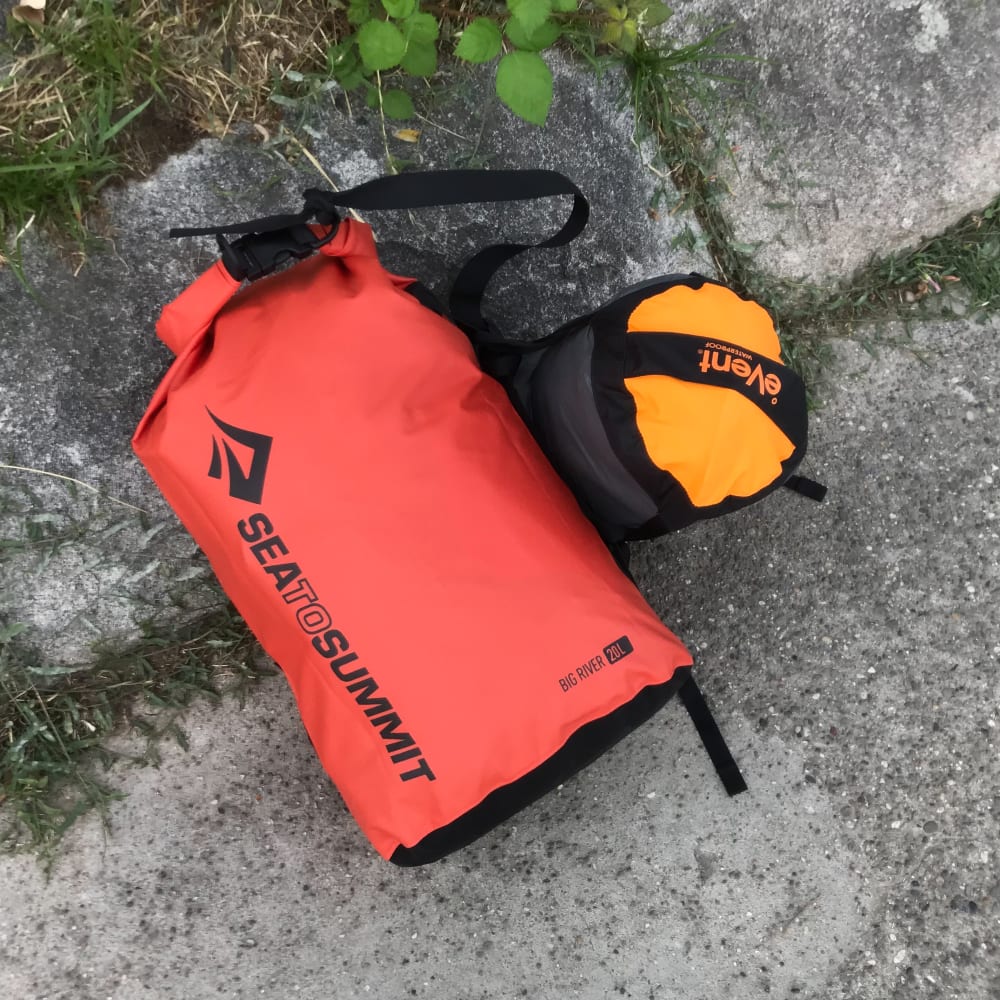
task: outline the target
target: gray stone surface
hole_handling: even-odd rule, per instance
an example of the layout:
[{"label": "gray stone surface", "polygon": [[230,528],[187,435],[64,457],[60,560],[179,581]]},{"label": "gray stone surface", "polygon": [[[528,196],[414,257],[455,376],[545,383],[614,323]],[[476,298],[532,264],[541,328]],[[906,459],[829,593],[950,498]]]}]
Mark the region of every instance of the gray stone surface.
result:
[{"label": "gray stone surface", "polygon": [[716,69],[749,80],[754,88],[751,103],[734,111],[727,133],[735,150],[735,168],[724,165],[733,196],[725,205],[739,240],[757,246],[760,265],[780,276],[819,279],[839,276],[865,263],[872,253],[884,254],[917,244],[921,237],[933,236],[969,212],[984,209],[1000,189],[1000,6],[992,0],[849,0],[833,5],[817,0],[789,3],[778,0],[698,0],[682,10],[699,14],[710,24],[729,23],[734,27],[719,45],[724,50],[754,57],[760,62],[722,65]]},{"label": "gray stone surface", "polygon": [[[50,883],[29,858],[0,858],[0,995],[26,1000],[201,1000],[208,997],[553,998],[904,1000],[991,1000],[1000,993],[998,677],[998,384],[992,358],[1000,324],[966,321],[870,334],[900,343],[871,355],[855,343],[839,344],[822,409],[814,416],[809,472],[829,482],[832,496],[821,506],[788,494],[636,550],[636,577],[657,610],[697,653],[701,678],[751,785],[749,794],[727,801],[680,707],[672,705],[581,775],[469,849],[427,870],[397,871],[374,856],[316,762],[283,681],[262,685],[246,709],[200,707],[189,717],[190,753],[167,748],[160,769],[115,773],[130,797],[115,809],[109,837],[90,819],[74,830]],[[201,564],[128,454],[127,439],[168,357],[151,339],[151,317],[209,261],[207,246],[159,243],[153,239],[172,222],[245,216],[287,205],[302,180],[272,154],[209,142],[167,164],[154,180],[113,194],[114,254],[93,260],[78,278],[43,245],[29,247],[36,301],[0,272],[0,422],[5,460],[67,473],[148,510],[147,523],[101,498],[67,501],[62,487],[31,480],[40,512],[128,521],[110,537],[88,535],[3,580],[3,615],[25,621],[49,656],[68,640],[56,597],[82,586],[65,551],[106,558],[126,577],[143,569],[146,550],[160,560],[96,625],[128,618],[137,594],[159,606],[178,578]],[[552,130],[539,134],[492,110],[459,78],[437,120],[467,142],[427,124],[417,154],[425,167],[486,155],[493,165],[563,165],[595,196],[593,233],[578,248],[528,262],[503,281],[494,305],[517,328],[544,329],[639,275],[696,265],[669,253],[670,223],[645,214],[651,180],[628,145],[628,124],[602,94],[563,75]],[[381,241],[391,266],[428,273],[492,236],[524,230],[528,218],[514,212],[423,215]],[[331,116],[320,128],[319,154],[337,181],[352,184],[379,171],[381,140],[375,125]],[[871,230],[852,236],[864,251],[883,249]],[[47,589],[50,613],[37,614],[29,595]],[[877,209],[888,214],[899,199],[887,183]],[[793,234],[802,264],[808,270],[812,243]],[[0,473],[5,498],[24,484],[11,473]]]}]

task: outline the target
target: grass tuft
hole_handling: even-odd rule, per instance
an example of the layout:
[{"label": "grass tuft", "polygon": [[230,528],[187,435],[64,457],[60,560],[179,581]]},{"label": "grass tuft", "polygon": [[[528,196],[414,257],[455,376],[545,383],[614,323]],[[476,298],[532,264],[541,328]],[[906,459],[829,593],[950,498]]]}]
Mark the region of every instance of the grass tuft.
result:
[{"label": "grass tuft", "polygon": [[774,319],[786,359],[812,385],[818,383],[828,363],[830,338],[850,335],[861,325],[891,318],[914,319],[995,312],[1000,306],[1000,199],[911,250],[875,259],[850,278],[824,286],[769,276],[756,265],[753,247],[737,242],[724,206],[729,193],[719,174],[718,165],[730,153],[720,112],[741,106],[744,83],[734,77],[710,71],[708,67],[749,58],[717,50],[727,29],[721,27],[696,44],[671,50],[642,45],[624,60],[639,138],[652,138],[656,151],[652,167],[663,182],[660,194],[674,213],[690,211],[698,221],[699,235],[689,226],[676,241],[688,249],[706,249],[715,264],[720,280],[765,307]]},{"label": "grass tuft", "polygon": [[0,42],[0,261],[17,261],[19,238],[34,225],[65,238],[76,247],[87,247],[90,238],[85,219],[103,186],[117,178],[145,175],[169,154],[187,147],[199,135],[223,135],[237,122],[272,123],[281,112],[267,100],[276,82],[294,67],[309,70],[325,68],[327,48],[338,35],[338,5],[321,0],[246,0],[203,2],[187,0],[49,0],[46,26],[10,22],[8,42]]},{"label": "grass tuft", "polygon": [[[85,669],[45,666],[17,645],[20,629],[15,626],[0,632],[0,823],[0,847],[8,851],[31,850],[50,866],[63,835],[82,815],[96,811],[107,824],[109,804],[123,796],[101,775],[115,762],[144,765],[158,762],[158,745],[165,737],[187,745],[179,714],[197,697],[218,701],[226,694],[243,697],[249,685],[271,672],[254,664],[256,645],[241,619],[227,608],[202,621],[198,627],[169,636],[150,630],[136,646],[125,652],[107,651]],[[108,737],[125,729],[139,736],[145,744],[137,753],[110,749]]]}]

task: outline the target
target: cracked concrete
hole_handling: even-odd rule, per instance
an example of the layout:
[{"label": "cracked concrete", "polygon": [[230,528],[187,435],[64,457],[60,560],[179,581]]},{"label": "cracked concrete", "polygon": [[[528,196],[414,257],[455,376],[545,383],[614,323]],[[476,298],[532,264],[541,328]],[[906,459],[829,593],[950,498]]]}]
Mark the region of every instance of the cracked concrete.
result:
[{"label": "cracked concrete", "polygon": [[[114,772],[129,797],[115,808],[107,837],[92,818],[73,829],[49,883],[29,857],[0,858],[0,993],[23,1000],[160,1000],[235,997],[633,998],[879,1000],[988,1000],[1000,993],[1000,932],[997,589],[1000,585],[998,380],[990,364],[1000,325],[968,319],[874,330],[837,345],[805,470],[831,486],[822,506],[790,494],[635,549],[636,579],[654,607],[695,652],[702,683],[751,785],[748,795],[726,799],[679,705],[669,707],[575,779],[469,848],[428,869],[394,870],[372,853],[315,760],[283,680],[262,683],[245,708],[200,706],[189,715],[190,752],[167,747],[160,768]],[[254,145],[205,141],[146,181],[109,196],[115,252],[94,258],[76,279],[48,247],[35,241],[27,256],[37,299],[0,271],[0,423],[5,461],[71,474],[148,511],[145,519],[100,497],[70,496],[63,485],[2,473],[0,491],[70,537],[47,557],[6,563],[0,622],[25,621],[37,655],[86,657],[87,633],[63,624],[73,605],[128,638],[131,594],[176,620],[215,593],[200,560],[128,452],[128,436],[169,358],[151,337],[154,314],[210,260],[208,243],[169,243],[156,238],[170,224],[251,216],[293,206],[305,176]],[[983,57],[993,6],[894,2],[883,11],[790,9],[761,1],[746,8],[738,38],[760,55],[783,55],[807,101],[774,69],[764,96],[791,156],[824,134],[827,149],[864,149],[881,136],[888,152],[855,178],[849,157],[823,166],[830,184],[856,184],[870,224],[821,213],[810,230],[792,226],[762,248],[761,261],[781,274],[834,274],[995,196],[997,172],[985,178],[977,151],[997,141],[989,107],[961,100],[989,69]],[[563,67],[551,127],[540,133],[491,108],[470,80],[457,78],[435,120],[466,140],[429,127],[417,155],[425,168],[475,154],[495,166],[557,166],[571,174],[595,201],[590,233],[571,248],[524,262],[500,281],[491,307],[517,329],[545,330],[643,274],[710,266],[670,248],[683,222],[646,212],[653,186],[608,87]],[[521,212],[472,211],[375,222],[389,266],[441,278],[470,247],[542,223]],[[375,123],[331,113],[318,124],[317,153],[335,179],[351,184],[379,172],[381,139]],[[955,147],[939,206],[902,231],[886,224],[922,205],[919,130],[939,157],[937,108],[958,104],[980,122]],[[903,66],[912,49],[912,72],[883,75],[887,105],[912,113],[914,133],[882,132],[871,102],[833,129],[871,63]],[[743,239],[762,239],[776,227],[747,169],[726,207]],[[925,101],[919,57],[940,61],[940,104]],[[789,195],[803,214],[814,189],[796,187]]]}]

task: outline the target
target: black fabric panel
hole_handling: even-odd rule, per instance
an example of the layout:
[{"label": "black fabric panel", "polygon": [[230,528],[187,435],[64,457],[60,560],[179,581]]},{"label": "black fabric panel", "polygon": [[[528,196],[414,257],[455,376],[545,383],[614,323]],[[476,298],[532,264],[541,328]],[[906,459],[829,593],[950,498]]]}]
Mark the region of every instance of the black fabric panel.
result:
[{"label": "black fabric panel", "polygon": [[583,726],[554,754],[536,768],[515,781],[492,792],[479,804],[451,823],[430,833],[414,846],[397,848],[390,860],[397,865],[408,867],[431,863],[469,844],[547,793],[597,758],[662,708],[690,676],[690,667],[677,669],[669,682],[644,688],[632,699],[607,715]]},{"label": "black fabric panel", "polygon": [[[655,504],[622,463],[609,440],[595,400],[591,378],[594,336],[589,326],[565,337],[545,351],[531,381],[530,427],[546,456],[575,494],[581,506],[593,522],[603,529],[604,525],[639,526],[658,512]],[[615,532],[603,532],[606,539],[622,536]]]},{"label": "black fabric panel", "polygon": [[447,316],[446,312],[443,306],[431,290],[419,281],[415,281],[403,288],[404,292],[410,295],[414,298],[422,305],[434,312],[442,316]]},{"label": "black fabric panel", "polygon": [[[636,405],[633,396],[624,388],[625,368],[625,345],[624,320],[616,309],[596,313],[591,320],[594,331],[594,346],[591,376],[596,405],[612,447],[633,478],[650,497],[657,509],[673,527],[646,534],[646,526],[620,525],[625,537],[631,539],[647,538],[690,523],[698,518],[685,491],[676,480],[653,463],[649,457],[638,429]],[[629,315],[637,303],[630,303],[623,316]],[[639,302],[649,293],[640,293]],[[658,518],[654,518],[646,525],[652,525]]]}]

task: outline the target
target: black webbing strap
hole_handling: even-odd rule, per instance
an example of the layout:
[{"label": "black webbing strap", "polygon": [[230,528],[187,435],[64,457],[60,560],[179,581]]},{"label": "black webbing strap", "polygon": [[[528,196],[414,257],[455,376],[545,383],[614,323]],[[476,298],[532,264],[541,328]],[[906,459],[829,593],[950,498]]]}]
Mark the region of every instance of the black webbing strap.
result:
[{"label": "black webbing strap", "polygon": [[785,487],[810,499],[820,502],[825,499],[828,489],[825,485],[809,478],[796,474],[788,478],[784,483]]},{"label": "black webbing strap", "polygon": [[731,796],[747,790],[747,786],[738,766],[730,751],[704,698],[693,677],[689,675],[679,688],[679,695],[691,718],[706,750],[727,792]]},{"label": "black webbing strap", "polygon": [[[304,193],[305,205],[301,213],[265,217],[240,223],[212,227],[171,229],[170,236],[184,236],[274,233],[284,229],[294,230],[313,219],[324,225],[335,225],[338,219],[337,208],[364,210],[397,210],[473,203],[518,201],[561,195],[572,195],[574,200],[571,214],[558,232],[544,241],[526,244],[499,244],[480,251],[464,265],[457,278],[450,299],[452,319],[472,335],[484,332],[487,327],[481,311],[481,299],[493,274],[512,257],[534,247],[552,247],[566,244],[583,231],[589,216],[589,204],[577,186],[561,173],[548,170],[445,170],[401,174],[378,178],[343,192],[309,189]],[[307,249],[307,242],[298,237],[287,254],[295,256]]]}]

